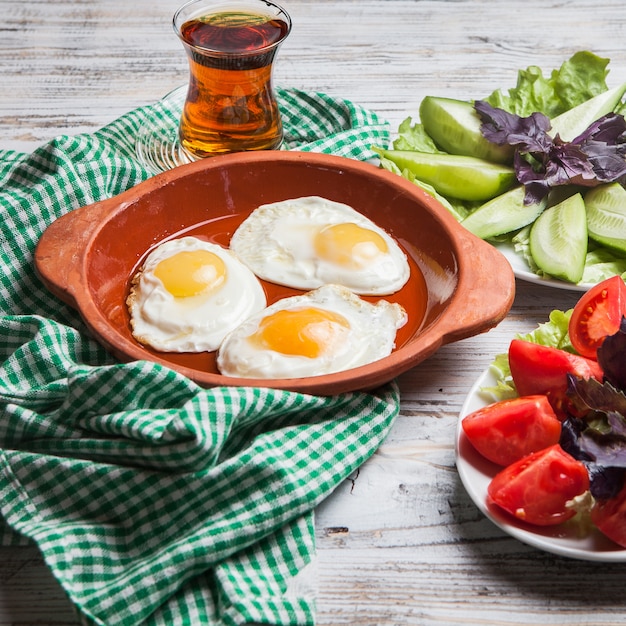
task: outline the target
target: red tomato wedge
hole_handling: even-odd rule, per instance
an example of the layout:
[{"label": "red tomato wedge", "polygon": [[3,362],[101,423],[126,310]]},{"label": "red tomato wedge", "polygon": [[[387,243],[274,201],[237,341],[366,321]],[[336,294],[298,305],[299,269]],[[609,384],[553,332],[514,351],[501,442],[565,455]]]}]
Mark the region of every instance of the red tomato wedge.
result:
[{"label": "red tomato wedge", "polygon": [[534,395],[500,401],[482,408],[466,416],[462,422],[462,427],[469,440],[479,453],[489,460],[500,465],[506,466],[529,454],[543,449],[559,442],[561,431],[561,423],[558,419],[545,395]]},{"label": "red tomato wedge", "polygon": [[594,378],[602,382],[603,374],[601,369],[596,361],[552,347],[536,344],[525,340],[513,339],[509,347],[508,355],[511,374],[519,396],[542,394],[547,395],[553,407],[557,412],[567,387],[567,372],[584,379]]},{"label": "red tomato wedge", "polygon": [[592,359],[596,359],[597,350],[607,336],[615,334],[619,329],[623,315],[626,316],[626,285],[620,276],[614,276],[594,286],[581,297],[574,308],[570,319],[568,331],[572,345],[579,354]]},{"label": "red tomato wedge", "polygon": [[540,451],[533,453],[506,467],[493,478],[488,487],[488,494],[492,502],[520,520],[536,525],[549,526],[561,523],[574,516],[576,511],[566,506],[569,501],[589,490],[589,479],[586,467],[567,453],[557,444]]},{"label": "red tomato wedge", "polygon": [[626,547],[626,485],[625,485],[616,497],[606,500],[596,501],[591,511],[591,520],[599,530],[613,541],[622,547]]}]

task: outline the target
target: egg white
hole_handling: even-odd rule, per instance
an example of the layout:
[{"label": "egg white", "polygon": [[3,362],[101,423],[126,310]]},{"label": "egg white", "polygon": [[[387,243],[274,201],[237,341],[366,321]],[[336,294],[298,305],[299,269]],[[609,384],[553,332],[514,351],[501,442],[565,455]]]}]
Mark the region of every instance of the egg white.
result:
[{"label": "egg white", "polygon": [[[258,276],[267,281],[298,289],[314,289],[328,283],[340,284],[361,295],[386,295],[398,291],[407,281],[410,275],[410,268],[405,254],[394,239],[385,231],[359,212],[347,205],[316,196],[299,198],[263,205],[254,210],[235,232],[231,240],[230,249]],[[366,258],[360,267],[353,267],[321,258],[314,249],[314,239],[318,231],[324,227],[343,223],[353,223],[377,233],[387,243],[387,251],[383,253],[365,249]]]},{"label": "egg white", "polygon": [[[219,349],[217,357],[217,367],[223,375],[246,378],[278,379],[316,376],[346,370],[378,360],[390,354],[395,346],[396,331],[407,322],[407,314],[401,305],[382,300],[374,304],[365,301],[345,287],[329,284],[307,293],[282,299],[253,316],[227,335]],[[350,323],[348,332],[332,345],[329,351],[314,358],[285,354],[269,349],[260,349],[252,337],[265,317],[280,310],[291,310],[300,309],[309,306],[317,307],[340,314]]]},{"label": "egg white", "polygon": [[[237,326],[250,315],[263,309],[267,303],[265,293],[260,283],[253,273],[228,250],[220,246],[189,236],[165,242],[153,250],[147,257],[142,267],[133,279],[130,293],[127,299],[131,320],[132,334],[139,342],[160,351],[171,352],[199,352],[216,350],[226,334]],[[160,261],[182,251],[192,251],[202,249],[214,253],[223,260],[226,270],[226,279],[217,291],[185,297],[176,297],[167,290],[154,271]]]}]

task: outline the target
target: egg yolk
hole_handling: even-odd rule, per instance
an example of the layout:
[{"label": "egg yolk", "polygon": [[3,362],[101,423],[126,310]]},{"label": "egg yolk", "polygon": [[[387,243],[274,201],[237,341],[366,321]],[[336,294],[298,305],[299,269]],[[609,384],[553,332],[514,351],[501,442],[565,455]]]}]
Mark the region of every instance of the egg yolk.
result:
[{"label": "egg yolk", "polygon": [[326,226],[319,231],[316,235],[314,243],[316,254],[320,257],[341,266],[357,268],[365,267],[381,254],[387,253],[388,247],[384,238],[376,232],[353,223],[340,223]]},{"label": "egg yolk", "polygon": [[255,334],[251,337],[253,341],[262,347],[287,355],[308,357],[313,359],[331,350],[334,346],[348,340],[346,336],[350,328],[348,320],[341,315],[330,311],[313,307],[288,310],[281,310],[267,316],[262,320]]},{"label": "egg yolk", "polygon": [[159,262],[154,270],[154,274],[163,284],[166,290],[174,296],[182,298],[196,295],[217,289],[223,284],[226,278],[226,269],[224,261],[217,255],[207,250],[194,250],[192,251],[181,251]]}]

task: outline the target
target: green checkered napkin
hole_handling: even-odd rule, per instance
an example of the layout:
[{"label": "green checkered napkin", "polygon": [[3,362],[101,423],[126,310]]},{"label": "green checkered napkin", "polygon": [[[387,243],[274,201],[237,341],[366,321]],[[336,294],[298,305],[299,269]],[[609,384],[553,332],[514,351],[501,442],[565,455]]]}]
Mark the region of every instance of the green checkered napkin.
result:
[{"label": "green checkered napkin", "polygon": [[[92,135],[60,136],[29,154],[0,151],[1,306],[0,317],[0,514],[5,523],[3,544],[35,542],[86,624],[113,626],[200,624],[314,624],[314,507],[373,453],[389,431],[399,406],[397,385],[390,384],[373,393],[349,393],[327,398],[266,389],[224,387],[206,390],[177,373],[151,362],[117,363],[88,334],[77,313],[45,291],[35,274],[31,258],[39,236],[54,219],[73,209],[119,193],[152,175],[136,156],[135,139],[144,125],[175,120],[177,114],[160,103],[134,110]],[[387,142],[387,126],[372,113],[343,100],[292,90],[279,90],[288,148],[331,152],[362,159],[370,158],[369,145]]]}]

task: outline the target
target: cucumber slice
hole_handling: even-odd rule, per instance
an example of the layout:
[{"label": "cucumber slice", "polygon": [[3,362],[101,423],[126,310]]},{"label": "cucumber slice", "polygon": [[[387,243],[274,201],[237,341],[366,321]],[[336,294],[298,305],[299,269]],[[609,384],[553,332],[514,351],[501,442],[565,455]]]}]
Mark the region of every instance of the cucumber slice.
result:
[{"label": "cucumber slice", "polygon": [[551,120],[551,128],[549,133],[553,138],[558,134],[563,141],[571,141],[588,128],[590,124],[606,114],[613,112],[626,92],[626,82],[620,86],[606,91],[561,114]]},{"label": "cucumber slice", "polygon": [[424,129],[440,148],[451,154],[470,156],[497,163],[511,163],[513,156],[513,148],[508,145],[500,146],[487,140],[481,133],[481,120],[471,103],[459,100],[430,96],[426,96],[422,101],[419,109],[420,119]]},{"label": "cucumber slice", "polygon": [[588,191],[584,199],[587,213],[587,221],[589,237],[593,240],[620,253],[626,253],[626,190],[616,182],[596,187]]},{"label": "cucumber slice", "polygon": [[532,223],[543,211],[547,204],[546,200],[527,206],[523,204],[525,191],[522,186],[518,186],[488,201],[473,211],[460,223],[471,232],[484,240],[517,230]]},{"label": "cucumber slice", "polygon": [[585,203],[579,192],[558,204],[546,209],[536,220],[531,228],[529,238],[530,253],[537,266],[548,275],[572,283],[577,283],[582,279],[585,263],[588,241],[588,236]]},{"label": "cucumber slice", "polygon": [[392,161],[402,170],[406,169],[413,173],[417,179],[431,185],[440,194],[463,200],[476,201],[485,201],[501,194],[509,189],[516,181],[514,169],[510,167],[493,163],[473,157],[467,156],[397,150],[385,150],[378,153]]}]

